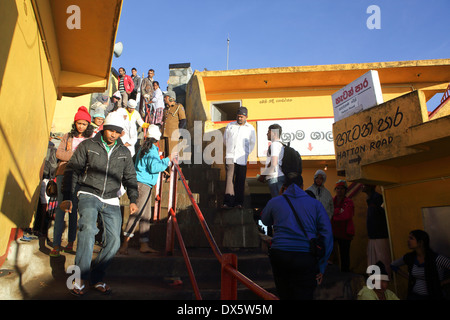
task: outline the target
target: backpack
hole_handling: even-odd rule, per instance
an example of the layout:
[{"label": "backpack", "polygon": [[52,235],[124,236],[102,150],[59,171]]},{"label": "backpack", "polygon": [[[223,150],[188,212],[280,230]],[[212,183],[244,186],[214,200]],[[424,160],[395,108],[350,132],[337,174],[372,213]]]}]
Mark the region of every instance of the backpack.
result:
[{"label": "backpack", "polygon": [[298,172],[300,176],[302,173],[302,160],[300,155],[298,151],[291,147],[290,148],[290,143],[286,143],[288,144],[283,144],[284,148],[284,153],[282,161],[281,169],[284,175],[286,176],[291,172]]}]

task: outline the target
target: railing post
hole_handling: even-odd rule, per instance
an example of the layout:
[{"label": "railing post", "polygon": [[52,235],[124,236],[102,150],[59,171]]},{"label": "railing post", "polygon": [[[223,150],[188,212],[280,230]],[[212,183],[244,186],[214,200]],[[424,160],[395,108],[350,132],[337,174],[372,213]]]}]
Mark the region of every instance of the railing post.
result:
[{"label": "railing post", "polygon": [[155,198],[153,216],[153,222],[156,222],[160,220],[161,205],[162,197],[162,186],[163,174],[159,172],[158,176],[157,183],[155,187]]},{"label": "railing post", "polygon": [[176,169],[172,163],[170,182],[168,209],[167,231],[166,240],[166,250],[165,252],[167,256],[173,254],[174,247],[175,233],[173,223],[173,219],[171,213],[171,208],[176,214],[177,191],[177,187],[178,173]]},{"label": "railing post", "polygon": [[237,278],[226,270],[226,267],[229,266],[236,270],[237,268],[237,256],[234,254],[222,254],[221,269],[221,300],[237,300]]}]

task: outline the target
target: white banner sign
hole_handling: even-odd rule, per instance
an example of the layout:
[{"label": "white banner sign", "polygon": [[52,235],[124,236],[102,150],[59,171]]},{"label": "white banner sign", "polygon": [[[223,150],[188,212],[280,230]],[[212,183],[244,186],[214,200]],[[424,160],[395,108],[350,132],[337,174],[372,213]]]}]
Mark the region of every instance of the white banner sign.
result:
[{"label": "white banner sign", "polygon": [[377,71],[371,70],[365,74],[332,95],[333,106],[335,122],[354,114],[377,105],[383,103],[380,80]]},{"label": "white banner sign", "polygon": [[266,157],[269,144],[267,137],[268,127],[273,124],[279,124],[282,128],[282,134],[281,139],[283,143],[290,142],[290,146],[297,150],[302,156],[335,155],[334,145],[332,132],[333,118],[314,118],[312,119],[273,120],[257,121],[257,147],[258,157]]}]

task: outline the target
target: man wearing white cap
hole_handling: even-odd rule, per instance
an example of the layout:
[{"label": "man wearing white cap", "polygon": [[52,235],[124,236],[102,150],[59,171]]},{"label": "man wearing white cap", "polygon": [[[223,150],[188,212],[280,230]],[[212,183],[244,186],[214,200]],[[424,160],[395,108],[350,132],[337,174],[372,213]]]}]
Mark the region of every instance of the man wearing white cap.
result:
[{"label": "man wearing white cap", "polygon": [[[75,264],[80,270],[81,279],[73,284],[72,293],[78,296],[84,295],[86,291],[86,285],[90,281],[94,289],[104,294],[112,292],[107,284],[102,281],[108,266],[120,247],[120,235],[122,224],[122,220],[119,199],[117,195],[121,185],[125,186],[130,203],[130,214],[134,214],[138,209],[136,204],[138,196],[136,173],[130,152],[123,144],[120,138],[124,125],[123,116],[116,112],[112,112],[106,117],[102,131],[92,138],[87,139],[80,144],[67,165],[63,182],[63,201],[60,208],[70,212],[72,208],[70,197],[71,192],[77,184],[79,188],[78,197],[78,211],[79,217],[78,224],[79,228]],[[99,231],[97,227],[97,218],[100,213],[104,225],[103,237],[103,247],[93,263],[92,258],[95,236]]]},{"label": "man wearing white cap", "polygon": [[139,223],[140,244],[140,253],[152,253],[156,251],[148,246],[149,238],[151,213],[151,200],[150,198],[153,186],[157,183],[158,174],[166,169],[169,165],[172,158],[172,154],[168,157],[161,159],[159,155],[159,150],[156,144],[161,139],[161,133],[159,127],[153,124],[149,126],[146,136],[146,140],[138,152],[136,158],[135,167],[137,176],[139,196],[137,200],[137,205],[139,209],[138,213],[130,216],[124,232],[124,241],[119,251],[122,254],[128,254],[128,242],[134,235],[135,228]]},{"label": "man wearing white cap", "polygon": [[141,116],[140,116],[139,112],[136,111],[137,104],[136,100],[131,99],[127,102],[127,106],[126,109],[128,113],[128,120],[132,122],[136,123],[143,128],[148,128],[149,124],[150,123],[145,123]]},{"label": "man wearing white cap", "polygon": [[123,115],[125,121],[124,128],[125,134],[121,137],[124,144],[130,151],[133,157],[135,153],[135,146],[138,139],[138,135],[137,128],[136,124],[144,129],[148,128],[149,124],[144,122],[139,113],[136,111],[137,103],[136,101],[131,99],[132,100],[128,100],[126,108],[119,109],[118,112]]}]

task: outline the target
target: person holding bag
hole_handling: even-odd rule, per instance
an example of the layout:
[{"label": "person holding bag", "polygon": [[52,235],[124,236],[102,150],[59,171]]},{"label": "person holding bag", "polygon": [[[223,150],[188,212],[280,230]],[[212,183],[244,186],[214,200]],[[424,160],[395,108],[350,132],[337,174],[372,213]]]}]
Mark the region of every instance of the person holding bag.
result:
[{"label": "person holding bag", "polygon": [[[293,299],[298,300],[313,300],[315,287],[321,283],[327,264],[327,260],[333,247],[333,236],[329,218],[322,204],[302,190],[303,186],[302,176],[295,173],[287,175],[285,184],[286,188],[283,195],[272,198],[261,213],[261,221],[266,225],[272,225],[274,230],[269,256],[278,294],[281,300]],[[318,255],[311,243],[315,243],[309,239],[318,239],[318,235],[323,236],[324,253]]]}]

